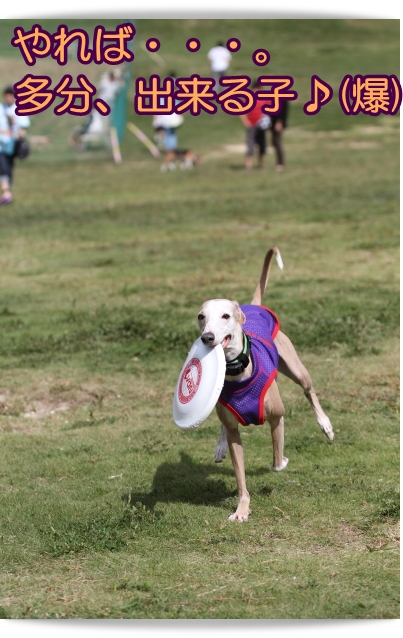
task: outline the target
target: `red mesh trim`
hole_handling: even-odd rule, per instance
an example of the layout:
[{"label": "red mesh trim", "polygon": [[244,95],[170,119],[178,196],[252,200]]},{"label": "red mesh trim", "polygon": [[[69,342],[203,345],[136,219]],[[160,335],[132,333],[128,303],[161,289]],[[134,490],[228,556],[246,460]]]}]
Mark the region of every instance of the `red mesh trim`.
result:
[{"label": "red mesh trim", "polygon": [[268,379],[261,392],[260,398],[259,401],[259,424],[263,424],[264,422],[264,400],[267,389],[268,389],[274,380],[278,372],[277,370],[274,370]]},{"label": "red mesh trim", "polygon": [[239,423],[244,426],[248,426],[249,424],[239,415],[237,411],[225,402],[224,402],[220,397],[218,401],[223,405],[238,419]]},{"label": "red mesh trim", "polygon": [[277,324],[271,336],[272,339],[274,339],[280,329],[280,324],[279,320],[277,316],[272,310],[265,306],[259,306],[261,307],[268,311],[274,318],[276,320]]}]

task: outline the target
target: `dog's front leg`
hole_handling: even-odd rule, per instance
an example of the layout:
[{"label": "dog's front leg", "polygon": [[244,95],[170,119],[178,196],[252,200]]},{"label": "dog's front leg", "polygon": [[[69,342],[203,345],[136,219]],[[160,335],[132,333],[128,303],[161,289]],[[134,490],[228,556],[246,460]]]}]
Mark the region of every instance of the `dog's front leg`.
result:
[{"label": "dog's front leg", "polygon": [[238,490],[238,504],[236,512],[229,517],[229,520],[233,521],[238,520],[242,522],[247,520],[250,513],[249,505],[250,503],[250,497],[246,488],[246,484],[243,449],[241,438],[237,424],[236,429],[227,429],[227,440],[233,466],[236,478]]},{"label": "dog's front leg", "polygon": [[241,438],[238,428],[238,423],[234,416],[221,404],[217,404],[217,412],[226,430],[226,437],[236,478],[238,493],[238,505],[235,513],[229,516],[229,520],[233,521],[237,520],[242,522],[247,520],[250,513],[249,505],[250,503],[250,497],[246,487],[246,482],[243,450]]}]

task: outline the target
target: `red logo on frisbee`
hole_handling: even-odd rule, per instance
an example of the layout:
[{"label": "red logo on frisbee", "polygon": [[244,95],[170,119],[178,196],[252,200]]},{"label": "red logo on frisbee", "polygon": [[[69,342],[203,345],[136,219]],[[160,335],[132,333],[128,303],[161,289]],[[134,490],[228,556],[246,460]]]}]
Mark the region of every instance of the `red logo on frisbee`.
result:
[{"label": "red logo on frisbee", "polygon": [[193,357],[189,362],[181,376],[179,384],[178,395],[179,401],[183,404],[185,404],[192,400],[196,393],[200,384],[202,373],[202,367],[199,359]]}]

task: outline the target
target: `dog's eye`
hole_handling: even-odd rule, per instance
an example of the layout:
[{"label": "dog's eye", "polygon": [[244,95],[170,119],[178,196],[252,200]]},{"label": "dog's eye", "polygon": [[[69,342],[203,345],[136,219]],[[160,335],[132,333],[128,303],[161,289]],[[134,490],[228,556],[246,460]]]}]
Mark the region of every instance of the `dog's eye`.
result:
[{"label": "dog's eye", "polygon": [[222,318],[227,320],[228,319],[230,318],[230,315],[226,314],[223,314]]},{"label": "dog's eye", "polygon": [[201,321],[205,318],[203,314],[199,314],[198,316],[198,320]]}]

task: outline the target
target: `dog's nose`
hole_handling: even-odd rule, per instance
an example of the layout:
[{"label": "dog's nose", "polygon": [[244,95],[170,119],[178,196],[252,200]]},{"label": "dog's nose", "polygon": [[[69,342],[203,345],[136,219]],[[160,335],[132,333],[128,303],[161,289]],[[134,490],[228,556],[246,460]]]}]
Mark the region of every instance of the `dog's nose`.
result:
[{"label": "dog's nose", "polygon": [[214,342],[215,338],[215,336],[213,333],[209,332],[205,333],[201,336],[201,338],[202,342],[206,345],[210,345]]}]

